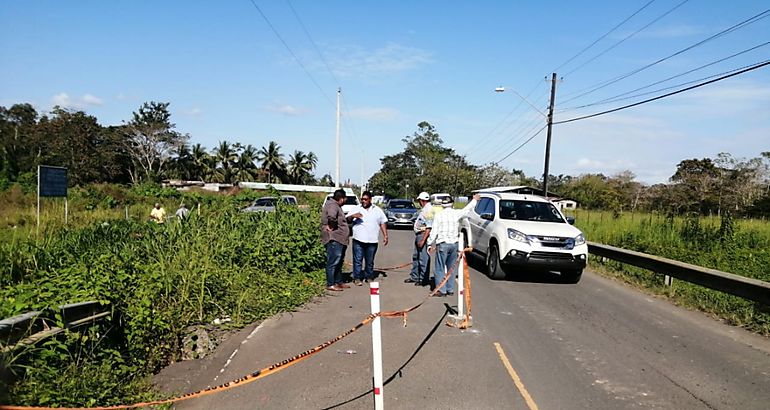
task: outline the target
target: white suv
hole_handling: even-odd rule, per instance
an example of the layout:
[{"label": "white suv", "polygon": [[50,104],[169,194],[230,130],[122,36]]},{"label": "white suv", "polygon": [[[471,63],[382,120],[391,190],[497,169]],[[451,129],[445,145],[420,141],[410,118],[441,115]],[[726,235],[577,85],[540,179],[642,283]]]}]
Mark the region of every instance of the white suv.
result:
[{"label": "white suv", "polygon": [[488,275],[495,280],[505,278],[504,266],[521,266],[560,271],[564,282],[577,283],[580,279],[588,257],[588,250],[584,234],[572,225],[574,219],[565,217],[551,202],[539,196],[507,193],[481,192],[481,197],[475,208],[464,221],[461,229],[467,243],[476,251],[485,255]]}]

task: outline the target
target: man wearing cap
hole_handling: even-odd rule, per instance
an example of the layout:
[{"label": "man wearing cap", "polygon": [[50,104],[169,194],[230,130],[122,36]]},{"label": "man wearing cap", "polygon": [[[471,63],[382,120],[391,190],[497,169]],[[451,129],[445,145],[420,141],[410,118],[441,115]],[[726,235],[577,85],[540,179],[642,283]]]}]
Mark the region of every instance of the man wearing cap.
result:
[{"label": "man wearing cap", "polygon": [[432,207],[430,203],[430,197],[428,193],[423,191],[419,194],[417,198],[421,207],[421,211],[415,221],[413,229],[415,234],[414,250],[412,258],[413,264],[410,276],[403,282],[408,283],[413,283],[417,286],[424,286],[429,284],[430,269],[429,271],[430,258],[427,251],[426,243],[431,231],[432,219]]},{"label": "man wearing cap", "polygon": [[437,292],[433,295],[440,297],[454,294],[454,266],[458,256],[458,238],[460,230],[460,221],[468,216],[480,198],[480,194],[475,194],[472,199],[463,209],[459,210],[452,209],[453,203],[447,202],[442,204],[445,209],[441,212],[435,214],[428,241],[429,253],[434,246],[436,250],[435,256],[434,275],[435,286],[437,287],[444,279],[445,274],[449,272],[450,276],[445,285]]}]

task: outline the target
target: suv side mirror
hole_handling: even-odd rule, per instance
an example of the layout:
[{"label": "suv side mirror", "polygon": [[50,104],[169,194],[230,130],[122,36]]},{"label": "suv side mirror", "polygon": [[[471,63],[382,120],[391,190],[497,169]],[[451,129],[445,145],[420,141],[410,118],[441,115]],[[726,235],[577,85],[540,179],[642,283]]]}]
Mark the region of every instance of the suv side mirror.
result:
[{"label": "suv side mirror", "polygon": [[481,219],[492,221],[494,218],[493,214],[491,213],[482,213],[480,216]]},{"label": "suv side mirror", "polygon": [[566,219],[567,223],[571,225],[574,225],[575,221],[575,218],[570,216],[569,215]]}]

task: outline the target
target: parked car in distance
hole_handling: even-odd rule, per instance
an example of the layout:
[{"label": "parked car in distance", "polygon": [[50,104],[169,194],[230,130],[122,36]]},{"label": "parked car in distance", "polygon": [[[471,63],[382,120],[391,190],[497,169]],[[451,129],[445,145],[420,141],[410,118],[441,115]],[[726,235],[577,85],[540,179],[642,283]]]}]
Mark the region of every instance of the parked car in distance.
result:
[{"label": "parked car in distance", "polygon": [[[271,212],[275,211],[277,202],[278,202],[279,198],[275,197],[263,197],[254,201],[254,202],[251,206],[241,209],[241,212]],[[297,205],[297,200],[295,196],[289,195],[282,195],[280,198],[285,204],[295,206]]]},{"label": "parked car in distance", "polygon": [[451,195],[446,193],[436,193],[438,194],[434,194],[430,195],[430,202],[433,204],[439,202],[442,204],[449,203],[454,201]]},{"label": "parked car in distance", "polygon": [[481,197],[474,209],[461,225],[461,230],[467,243],[471,245],[475,251],[485,256],[488,276],[494,279],[501,279],[505,277],[505,269],[517,266],[559,271],[564,282],[573,283],[579,282],[588,257],[588,249],[584,234],[573,225],[575,219],[566,217],[549,201],[541,196],[507,193],[480,192]]},{"label": "parked car in distance", "polygon": [[390,199],[385,206],[385,213],[388,219],[387,224],[389,228],[394,227],[412,227],[419,212],[419,210],[410,199]]},{"label": "parked car in distance", "polygon": [[[352,209],[356,206],[360,205],[359,199],[355,194],[350,188],[344,188],[346,195],[346,202],[341,206],[342,210],[346,215]],[[325,201],[331,199],[334,193],[329,193],[326,197]]]}]

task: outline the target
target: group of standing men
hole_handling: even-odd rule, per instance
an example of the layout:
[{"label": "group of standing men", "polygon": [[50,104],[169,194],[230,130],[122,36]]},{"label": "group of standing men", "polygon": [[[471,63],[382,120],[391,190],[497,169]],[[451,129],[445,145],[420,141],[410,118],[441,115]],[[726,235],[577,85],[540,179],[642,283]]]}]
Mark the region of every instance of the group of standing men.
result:
[{"label": "group of standing men", "polygon": [[342,265],[351,234],[353,246],[353,283],[358,286],[362,286],[364,282],[374,279],[374,260],[378,246],[380,232],[383,236],[383,245],[388,246],[387,218],[384,213],[379,207],[372,204],[372,192],[364,191],[361,197],[361,205],[351,209],[346,216],[341,207],[345,203],[346,195],[345,190],[339,189],[333,193],[331,198],[324,203],[321,216],[321,238],[326,250],[327,257],[326,270],[326,289],[330,291],[340,291],[351,286],[344,283],[342,276]]},{"label": "group of standing men", "polygon": [[[344,283],[342,275],[342,266],[351,233],[353,238],[353,283],[357,286],[374,279],[374,260],[378,246],[380,232],[382,233],[384,247],[388,244],[387,218],[380,208],[372,204],[372,193],[368,191],[363,192],[360,205],[345,214],[341,207],[345,203],[346,195],[345,190],[339,189],[324,204],[321,216],[321,238],[326,250],[327,257],[326,270],[326,289],[330,291],[340,291],[351,286]],[[428,192],[421,192],[418,198],[421,208],[413,227],[415,235],[411,274],[404,283],[413,283],[418,286],[430,285],[430,255],[435,249],[436,259],[434,276],[435,286],[441,284],[446,274],[454,271],[454,264],[458,257],[458,239],[460,222],[474,207],[480,196],[475,194],[472,200],[461,210],[452,209],[453,202],[431,205]],[[439,297],[454,294],[454,274],[434,295]]]},{"label": "group of standing men", "polygon": [[419,214],[415,221],[413,229],[415,236],[412,269],[409,278],[405,279],[404,283],[412,283],[416,286],[425,286],[430,285],[430,254],[435,252],[434,286],[438,287],[444,280],[445,275],[449,273],[450,277],[442,287],[435,292],[432,296],[441,297],[454,294],[454,266],[459,255],[458,244],[461,220],[466,217],[475,206],[480,197],[477,193],[463,209],[454,210],[452,201],[430,204],[430,195],[426,192],[421,192],[417,198],[421,207]]}]

